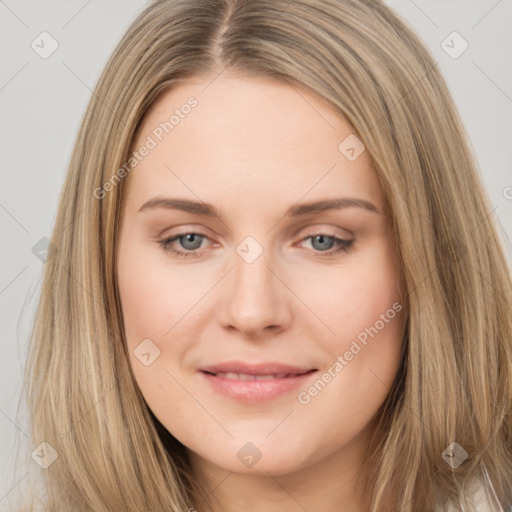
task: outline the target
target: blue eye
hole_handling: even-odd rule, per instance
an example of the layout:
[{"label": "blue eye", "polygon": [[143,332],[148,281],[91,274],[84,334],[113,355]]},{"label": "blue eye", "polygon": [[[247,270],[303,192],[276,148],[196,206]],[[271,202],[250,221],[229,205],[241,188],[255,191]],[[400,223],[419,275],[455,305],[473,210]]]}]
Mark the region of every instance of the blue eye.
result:
[{"label": "blue eye", "polygon": [[[184,233],[171,238],[166,239],[159,242],[162,247],[166,250],[180,257],[198,257],[198,254],[193,252],[200,247],[203,239],[206,238],[205,236],[197,233]],[[178,239],[186,251],[182,251],[178,249],[176,249],[171,245]]]},{"label": "blue eye", "polygon": [[[201,246],[204,239],[209,238],[204,235],[193,232],[177,234],[176,236],[159,241],[159,245],[165,250],[170,252],[178,257],[185,258],[191,257],[194,258],[202,256],[202,252],[197,251]],[[320,257],[328,257],[333,255],[342,251],[347,252],[349,251],[354,241],[341,239],[337,237],[321,234],[311,236],[307,237],[302,240],[303,241],[311,239],[313,248],[318,250],[313,251]],[[172,245],[178,241],[184,250],[177,249]]]},{"label": "blue eye", "polygon": [[319,253],[318,255],[322,257],[326,257],[331,256],[342,251],[348,252],[353,244],[353,240],[345,240],[337,237],[321,234],[306,237],[304,240],[312,240],[311,245],[319,249],[319,251],[314,251]]}]

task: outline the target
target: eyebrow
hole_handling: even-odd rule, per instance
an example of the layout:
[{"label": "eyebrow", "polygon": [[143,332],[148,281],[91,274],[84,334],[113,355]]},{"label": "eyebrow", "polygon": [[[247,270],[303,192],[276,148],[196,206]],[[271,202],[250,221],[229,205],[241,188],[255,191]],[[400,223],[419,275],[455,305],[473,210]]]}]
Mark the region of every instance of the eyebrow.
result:
[{"label": "eyebrow", "polygon": [[[294,204],[285,212],[284,217],[301,217],[320,213],[334,209],[342,209],[352,207],[358,207],[377,214],[381,214],[374,204],[366,200],[355,198],[342,197],[340,198],[329,199],[306,203]],[[155,197],[149,200],[140,207],[139,212],[157,209],[161,208],[166,209],[174,209],[205,217],[216,217],[222,220],[222,216],[219,210],[212,205],[202,202],[193,200],[174,198]]]}]

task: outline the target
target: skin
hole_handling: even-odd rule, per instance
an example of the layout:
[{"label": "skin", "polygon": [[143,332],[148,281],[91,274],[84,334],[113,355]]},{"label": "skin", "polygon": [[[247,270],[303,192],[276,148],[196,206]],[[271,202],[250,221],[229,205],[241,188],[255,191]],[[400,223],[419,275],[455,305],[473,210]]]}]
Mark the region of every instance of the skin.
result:
[{"label": "skin", "polygon": [[[308,90],[263,78],[243,77],[225,72],[219,77],[195,77],[165,93],[145,116],[133,148],[141,147],[155,128],[193,95],[199,103],[125,178],[118,244],[118,281],[133,373],[145,400],[160,422],[187,447],[197,480],[213,502],[215,511],[279,511],[310,510],[362,512],[363,487],[355,483],[381,406],[399,369],[405,319],[403,310],[395,315],[307,405],[298,402],[298,393],[308,385],[255,405],[243,403],[215,392],[198,371],[199,367],[230,360],[257,362],[276,361],[320,370],[309,385],[343,355],[356,337],[396,303],[401,304],[399,271],[383,195],[367,150],[352,162],[338,150],[339,143],[355,131],[331,106]],[[285,211],[294,204],[340,197],[358,198],[374,203],[378,213],[355,206],[318,213],[302,218],[284,217]],[[183,198],[210,203],[218,209],[223,220],[166,208],[138,210],[153,197]],[[194,257],[180,258],[161,246],[158,241],[189,233],[205,235]],[[249,265],[235,249],[249,235],[264,249],[261,255]],[[144,366],[133,352],[147,338],[161,351],[150,365]],[[261,459],[250,468],[242,464],[236,453],[249,441],[261,452]],[[336,253],[331,239],[314,242],[318,234],[354,241],[349,251]],[[185,252],[193,244],[185,238],[177,239],[170,246]]]}]

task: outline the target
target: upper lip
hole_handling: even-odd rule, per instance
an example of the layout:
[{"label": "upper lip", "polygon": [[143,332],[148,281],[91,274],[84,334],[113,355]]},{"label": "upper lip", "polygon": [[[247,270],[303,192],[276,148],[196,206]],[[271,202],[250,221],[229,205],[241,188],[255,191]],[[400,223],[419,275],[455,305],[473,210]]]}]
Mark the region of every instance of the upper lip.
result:
[{"label": "upper lip", "polygon": [[303,374],[316,369],[309,367],[297,366],[293,366],[276,362],[266,362],[255,364],[251,364],[243,362],[233,361],[228,361],[200,368],[200,371],[206,372],[214,374],[219,373],[234,373],[252,375],[256,376],[261,375],[294,374]]}]

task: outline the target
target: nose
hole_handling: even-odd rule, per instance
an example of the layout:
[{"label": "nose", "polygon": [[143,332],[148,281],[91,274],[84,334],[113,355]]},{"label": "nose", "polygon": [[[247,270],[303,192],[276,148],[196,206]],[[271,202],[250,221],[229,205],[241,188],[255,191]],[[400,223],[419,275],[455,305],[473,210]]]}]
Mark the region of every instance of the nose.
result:
[{"label": "nose", "polygon": [[287,328],[291,322],[292,314],[290,303],[291,298],[286,286],[282,281],[274,261],[271,261],[270,254],[265,251],[254,261],[249,263],[235,253],[232,258],[234,267],[225,280],[224,287],[221,293],[224,295],[219,312],[219,321],[223,327],[232,330],[236,329],[245,335],[252,337],[264,335],[264,333],[271,332],[275,334]]}]

